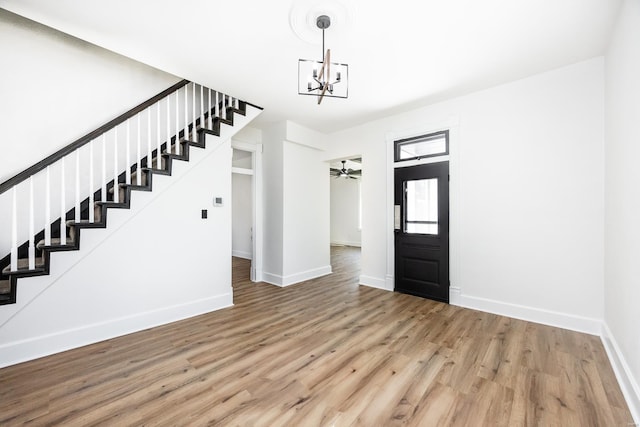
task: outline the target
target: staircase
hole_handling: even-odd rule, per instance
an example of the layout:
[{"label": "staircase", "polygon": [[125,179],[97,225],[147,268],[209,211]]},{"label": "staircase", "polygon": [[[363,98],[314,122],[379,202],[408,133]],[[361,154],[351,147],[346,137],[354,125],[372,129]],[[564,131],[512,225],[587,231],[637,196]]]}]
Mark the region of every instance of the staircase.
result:
[{"label": "staircase", "polygon": [[[92,132],[0,185],[0,194],[12,192],[11,252],[0,260],[0,305],[13,304],[17,301],[18,278],[49,275],[52,252],[80,250],[82,229],[107,228],[110,209],[129,209],[134,192],[141,191],[152,192],[154,175],[171,175],[174,161],[188,162],[191,149],[205,149],[205,134],[220,136],[221,126],[234,126],[234,115],[246,115],[249,108],[261,108],[189,81],[184,80]],[[51,212],[54,200],[58,200],[60,217],[52,221]],[[45,196],[38,202],[45,210],[35,210],[34,194]],[[27,208],[19,206],[17,194],[21,194],[23,201],[28,199]],[[36,223],[47,224],[38,234],[34,232]],[[29,239],[18,246],[19,236],[26,233]],[[18,214],[28,209],[28,220]],[[73,169],[76,178],[69,179],[69,169]]]}]

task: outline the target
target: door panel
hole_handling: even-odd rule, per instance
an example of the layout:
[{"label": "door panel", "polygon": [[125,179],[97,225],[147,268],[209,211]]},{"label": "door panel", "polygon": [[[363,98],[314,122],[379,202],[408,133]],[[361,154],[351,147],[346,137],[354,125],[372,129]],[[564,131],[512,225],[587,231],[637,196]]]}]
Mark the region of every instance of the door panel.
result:
[{"label": "door panel", "polygon": [[395,198],[396,212],[400,217],[396,219],[395,242],[395,290],[401,292],[445,302],[449,302],[449,197],[448,162],[435,163],[395,169]]}]

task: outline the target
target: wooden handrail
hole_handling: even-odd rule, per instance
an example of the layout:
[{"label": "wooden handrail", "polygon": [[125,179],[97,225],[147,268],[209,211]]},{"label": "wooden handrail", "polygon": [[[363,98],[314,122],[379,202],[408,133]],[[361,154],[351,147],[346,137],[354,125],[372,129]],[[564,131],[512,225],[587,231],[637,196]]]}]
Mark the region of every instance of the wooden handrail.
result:
[{"label": "wooden handrail", "polygon": [[112,120],[86,135],[73,142],[56,152],[4,182],[0,186],[0,195],[13,187],[40,171],[93,140],[97,137],[129,119],[158,101],[189,83],[189,80],[182,80],[172,86]]}]

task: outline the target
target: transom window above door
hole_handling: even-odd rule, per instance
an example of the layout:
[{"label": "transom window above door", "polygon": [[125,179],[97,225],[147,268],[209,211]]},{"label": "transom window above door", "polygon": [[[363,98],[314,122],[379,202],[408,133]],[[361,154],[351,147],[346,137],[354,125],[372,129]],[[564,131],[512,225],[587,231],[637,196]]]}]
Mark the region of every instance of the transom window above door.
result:
[{"label": "transom window above door", "polygon": [[449,147],[449,130],[427,134],[395,141],[394,148],[395,154],[394,158],[395,162],[410,160],[417,160],[428,157],[447,155]]}]

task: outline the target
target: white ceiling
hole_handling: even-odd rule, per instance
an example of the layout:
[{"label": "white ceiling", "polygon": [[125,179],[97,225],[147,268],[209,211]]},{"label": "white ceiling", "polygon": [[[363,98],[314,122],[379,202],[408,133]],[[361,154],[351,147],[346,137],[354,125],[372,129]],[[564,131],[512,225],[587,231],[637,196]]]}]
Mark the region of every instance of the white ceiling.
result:
[{"label": "white ceiling", "polygon": [[[258,125],[288,119],[324,132],[334,131],[387,115],[563,66],[603,54],[612,25],[620,5],[621,0],[399,0],[391,2],[364,0],[255,0],[233,1],[193,0],[109,0],[0,0],[1,7],[176,75],[231,94],[266,108]],[[305,42],[292,30],[290,15],[299,32],[313,39],[313,31],[301,17],[325,11],[336,15],[333,26],[326,31],[326,44],[332,51],[332,61],[349,63],[349,99],[326,99],[318,106],[314,97],[297,95],[297,62],[299,58],[321,59],[321,33],[318,29],[316,43]]]}]

